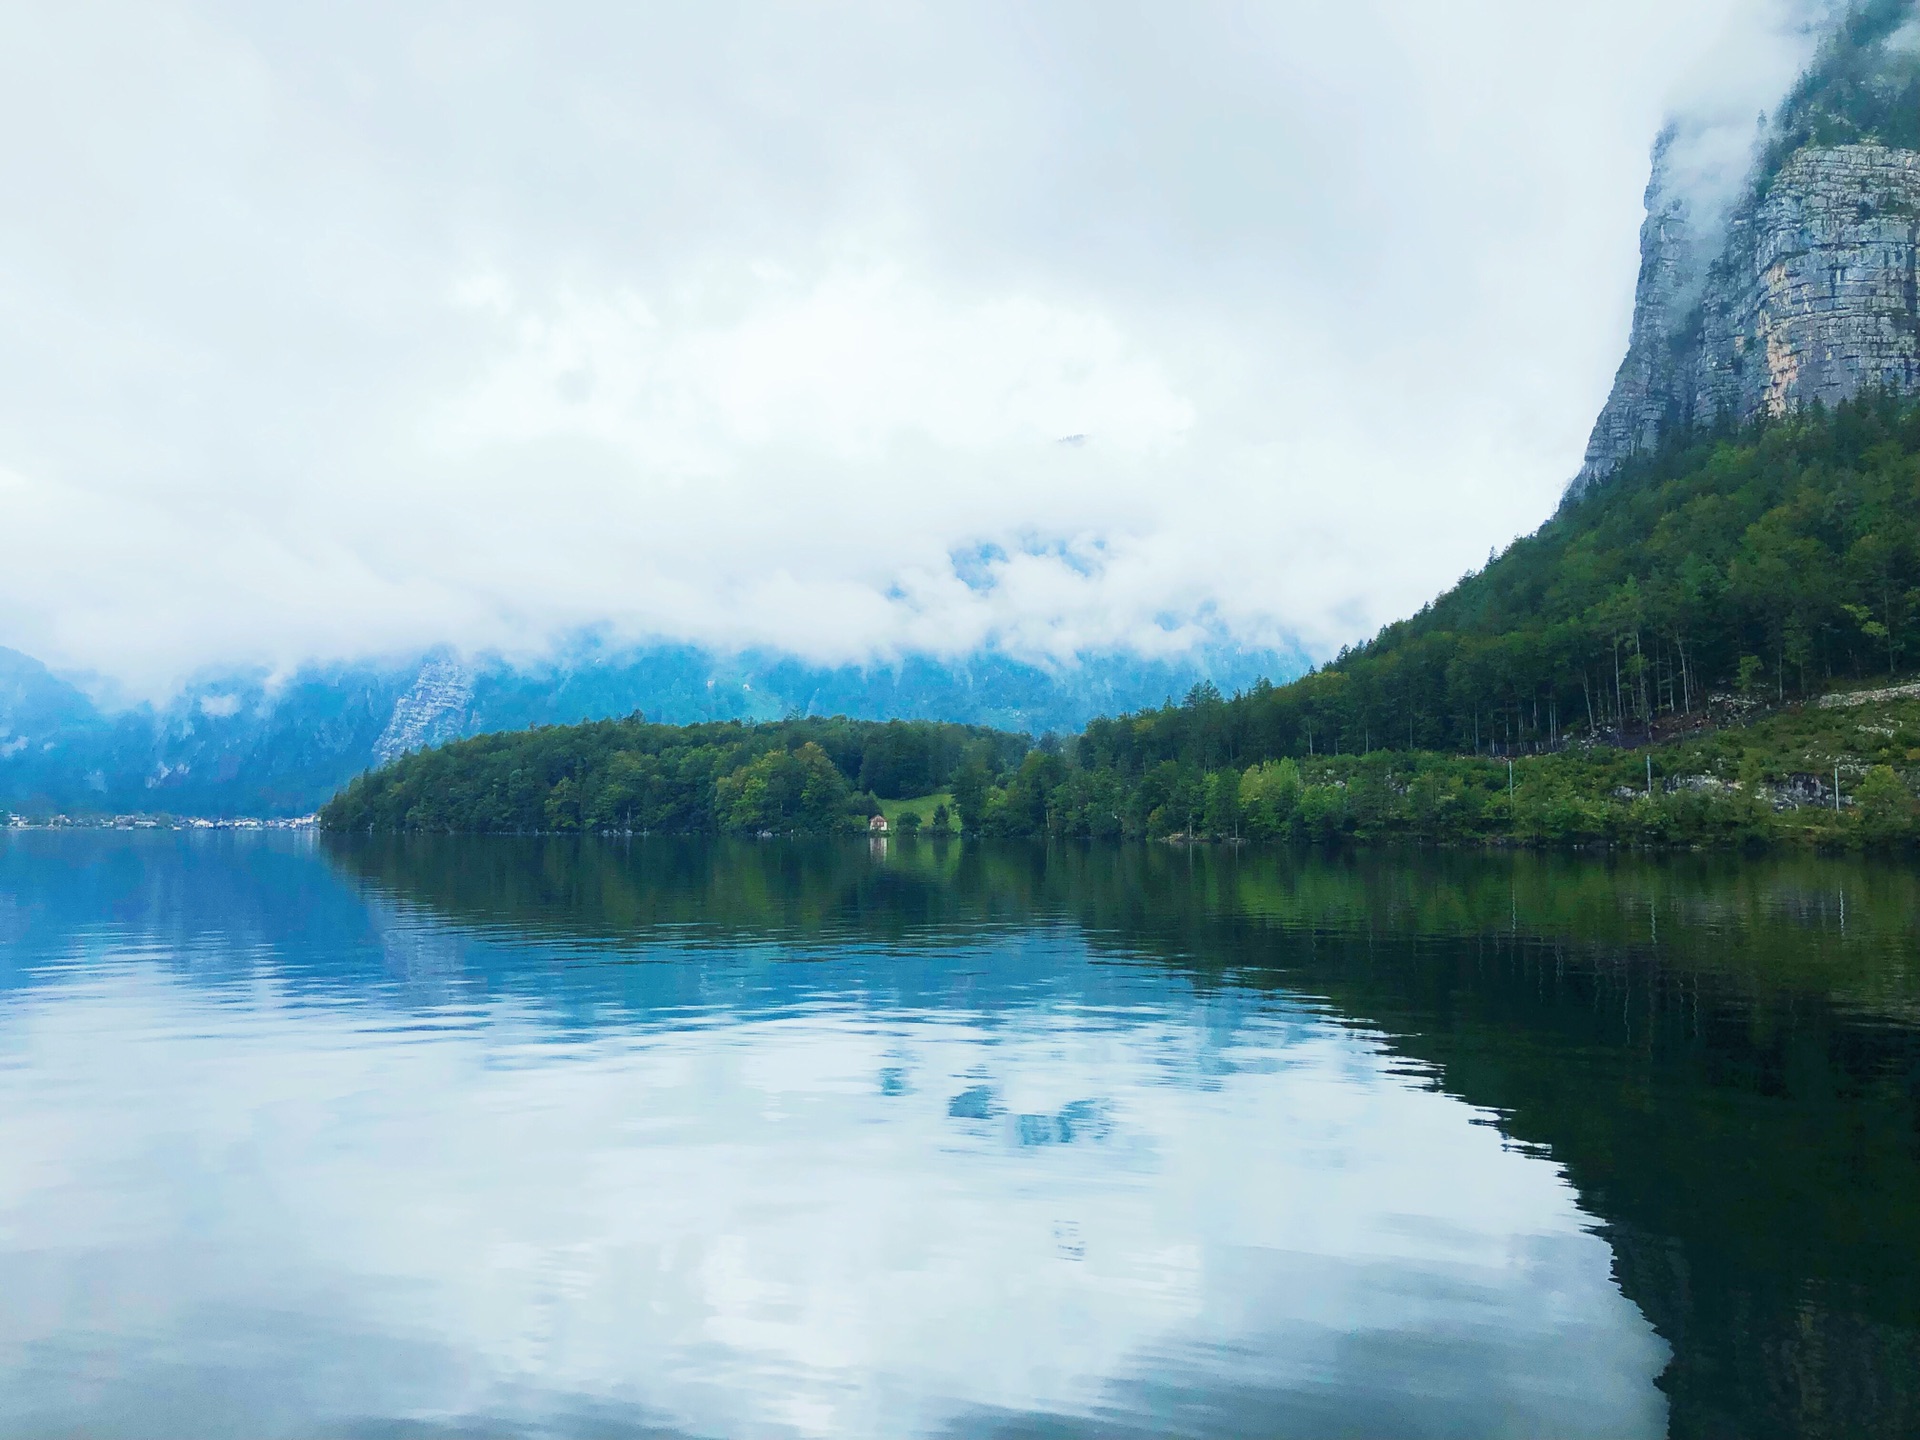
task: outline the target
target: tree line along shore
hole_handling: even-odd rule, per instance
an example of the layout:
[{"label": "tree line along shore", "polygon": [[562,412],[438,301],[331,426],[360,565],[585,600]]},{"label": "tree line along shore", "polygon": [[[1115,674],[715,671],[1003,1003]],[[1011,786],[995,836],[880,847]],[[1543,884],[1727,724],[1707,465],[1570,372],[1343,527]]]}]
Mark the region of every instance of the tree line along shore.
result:
[{"label": "tree line along shore", "polygon": [[1094,721],[1075,738],[1034,738],[942,722],[798,718],[770,724],[661,725],[630,719],[480,736],[407,757],[355,780],[320,813],[329,830],[819,833],[860,829],[889,802],[950,792],[943,828],[1000,837],[1487,841],[1539,844],[1910,844],[1920,833],[1920,693],[1901,694],[1920,623],[1920,405],[1879,394],[1750,426],[1695,432],[1628,464],[1419,612],[1298,680],[1225,697],[1206,684],[1157,709]]}]

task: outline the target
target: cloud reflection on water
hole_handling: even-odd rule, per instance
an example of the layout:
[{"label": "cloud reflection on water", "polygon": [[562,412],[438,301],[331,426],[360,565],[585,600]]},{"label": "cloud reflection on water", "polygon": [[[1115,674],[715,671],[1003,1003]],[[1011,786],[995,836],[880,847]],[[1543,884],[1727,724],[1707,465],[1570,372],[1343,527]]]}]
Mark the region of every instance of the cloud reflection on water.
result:
[{"label": "cloud reflection on water", "polygon": [[[1026,966],[1029,998],[994,1010],[890,1001],[878,956],[821,968],[811,997],[556,1023],[541,1001],[505,996],[429,1009],[315,998],[267,968],[217,987],[195,986],[134,937],[106,933],[46,984],[11,995],[0,1014],[0,1429],[120,1435],[505,1433],[868,1436],[1031,1433],[1148,1433],[1651,1434],[1663,1430],[1662,1344],[1609,1280],[1610,1255],[1551,1164],[1513,1149],[1470,1107],[1426,1088],[1368,1036],[1302,1008],[1250,1000],[1233,1016],[1165,972],[1097,967],[1079,940],[1055,932],[988,955],[956,949],[949,964]],[[380,914],[444,969],[488,944],[426,919]],[[724,966],[725,955],[685,953],[677,964]]]}]

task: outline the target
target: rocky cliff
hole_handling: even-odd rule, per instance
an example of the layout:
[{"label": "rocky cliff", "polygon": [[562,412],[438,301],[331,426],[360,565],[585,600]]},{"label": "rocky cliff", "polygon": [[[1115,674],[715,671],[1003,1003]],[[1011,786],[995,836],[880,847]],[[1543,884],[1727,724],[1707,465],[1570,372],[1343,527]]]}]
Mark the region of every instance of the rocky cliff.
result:
[{"label": "rocky cliff", "polygon": [[1870,386],[1920,390],[1920,306],[1916,297],[1916,251],[1920,244],[1920,151],[1872,143],[1805,146],[1750,191],[1710,240],[1696,232],[1688,201],[1668,189],[1664,142],[1657,146],[1641,241],[1642,259],[1629,350],[1592,434],[1574,492],[1607,475],[1632,453],[1651,448],[1674,428],[1776,414],[1816,400],[1831,404]]},{"label": "rocky cliff", "polygon": [[464,735],[473,693],[473,679],[457,659],[448,654],[433,654],[424,661],[411,687],[396,701],[390,720],[373,748],[376,763],[385,764],[410,751],[427,748]]},{"label": "rocky cliff", "polygon": [[1908,392],[1920,387],[1920,311],[1915,292],[1916,225],[1920,220],[1920,0],[1833,0],[1812,61],[1755,136],[1750,172],[1731,190],[1712,118],[1697,115],[1670,128],[1656,145],[1641,242],[1642,260],[1629,347],[1570,494],[1610,474],[1625,458],[1686,427],[1776,415],[1816,400],[1830,404],[1874,386]]}]

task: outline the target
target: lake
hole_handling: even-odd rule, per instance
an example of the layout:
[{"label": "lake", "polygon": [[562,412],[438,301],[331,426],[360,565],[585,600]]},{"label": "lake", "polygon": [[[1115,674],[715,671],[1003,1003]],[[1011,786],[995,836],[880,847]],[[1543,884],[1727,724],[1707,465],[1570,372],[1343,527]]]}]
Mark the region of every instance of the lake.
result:
[{"label": "lake", "polygon": [[8,1436],[269,1437],[1913,1436],[1920,1428],[1920,882],[1902,866],[1812,857],[1621,859],[1455,854],[1331,856],[1223,849],[486,838],[341,841],[297,834],[15,833],[0,838],[0,1432]]}]

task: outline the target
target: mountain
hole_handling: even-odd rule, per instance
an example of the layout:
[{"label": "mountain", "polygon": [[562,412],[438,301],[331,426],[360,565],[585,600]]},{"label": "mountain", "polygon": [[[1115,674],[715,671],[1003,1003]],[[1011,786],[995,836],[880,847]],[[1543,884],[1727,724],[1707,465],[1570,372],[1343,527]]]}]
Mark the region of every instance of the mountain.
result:
[{"label": "mountain", "polygon": [[[1548,844],[1910,846],[1920,841],[1920,682],[1897,678],[1920,647],[1920,402],[1879,392],[1726,431],[1678,434],[1569,503],[1549,523],[1415,615],[1305,677],[1228,696],[1196,684],[1180,703],[1088,722],[1079,737],[1052,746],[994,732],[820,721],[680,728],[626,721],[506,731],[404,756],[349,785],[320,816],[333,831],[812,833],[858,824],[867,794],[898,799],[945,791],[963,830],[995,837],[1339,839]],[[464,694],[438,671],[426,678],[434,693]]]},{"label": "mountain", "polygon": [[281,681],[259,671],[204,677],[167,703],[109,711],[29,657],[0,649],[0,805],[24,812],[292,815],[311,812],[356,774],[410,751],[479,733],[642,713],[670,724],[720,720],[769,721],[791,714],[950,720],[1033,734],[1075,731],[1093,717],[1154,704],[1206,682],[1233,689],[1302,672],[1308,663],[1300,652],[1215,645],[1161,660],[1114,652],[1053,667],[990,651],[950,661],[921,656],[870,666],[817,666],[773,651],[724,655],[685,645],[618,647],[582,636],[548,659],[530,663],[438,651],[403,662],[314,666]]},{"label": "mountain", "polygon": [[[1159,764],[1215,768],[1392,746],[1487,755],[1558,746],[1569,733],[1623,742],[1699,721],[1717,693],[1782,701],[1911,660],[1920,605],[1914,465],[1920,462],[1920,415],[1897,399],[1920,388],[1920,30],[1915,0],[1868,0],[1845,13],[1761,136],[1752,168],[1730,206],[1718,207],[1678,183],[1673,131],[1656,145],[1631,343],[1562,512],[1446,595],[1315,674],[1229,702],[1218,695],[1302,672],[1302,654],[1215,646],[1170,661],[1101,654],[1052,668],[991,651],[955,661],[911,657],[883,665],[822,667],[772,653],[718,655],[687,645],[618,650],[584,638],[537,665],[433,653],[403,665],[315,667],[279,684],[257,674],[208,679],[167,705],[108,714],[24,656],[0,656],[0,803],[18,808],[286,814],[310,811],[361,770],[464,735],[632,714],[674,723],[832,715],[965,721],[1015,732],[1075,731],[1094,720],[1192,693],[1199,702],[1090,728],[1090,742],[1117,776]],[[1192,827],[1197,783],[1188,776],[1181,801],[1086,799],[1088,829]]]},{"label": "mountain", "polygon": [[1829,405],[1876,387],[1911,393],[1920,383],[1920,295],[1916,289],[1916,254],[1920,249],[1920,60],[1914,0],[1873,0],[1844,16],[1772,120],[1746,183],[1725,217],[1675,180],[1671,161],[1679,135],[1670,127],[1655,146],[1630,344],[1573,485],[1576,491],[1612,474],[1629,456],[1654,450],[1668,437],[1694,427],[1781,415],[1816,400]]},{"label": "mountain", "polygon": [[[1686,199],[1669,192],[1670,133],[1656,148],[1633,338],[1580,475],[1554,517],[1418,612],[1301,679],[1225,698],[1215,686],[1195,685],[1182,704],[1090,721],[1075,742],[1060,747],[969,744],[944,774],[964,829],[996,836],[1389,838],[1643,844],[1912,844],[1920,840],[1920,682],[1887,683],[1920,652],[1920,378],[1920,24],[1914,0],[1874,0],[1845,14],[1775,119],[1723,227],[1697,233]],[[472,743],[402,761],[365,779],[328,808],[326,823],[340,829],[804,829],[791,813],[739,808],[738,795],[768,793],[760,767],[805,771],[794,747],[815,746],[836,791],[863,792],[868,738],[841,744],[809,732],[662,734],[641,726],[587,726]],[[481,709],[481,694],[435,672],[394,745],[429,736],[434,705]]]}]

